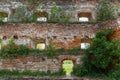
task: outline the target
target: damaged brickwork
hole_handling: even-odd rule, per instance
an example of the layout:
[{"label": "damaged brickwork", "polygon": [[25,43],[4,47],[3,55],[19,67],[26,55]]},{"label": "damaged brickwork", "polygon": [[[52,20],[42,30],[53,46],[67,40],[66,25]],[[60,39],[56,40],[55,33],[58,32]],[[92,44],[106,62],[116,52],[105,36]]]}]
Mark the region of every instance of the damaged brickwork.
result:
[{"label": "damaged brickwork", "polygon": [[[15,38],[15,43],[18,44],[24,44],[32,48],[35,48],[36,45],[34,40],[37,39],[43,39],[45,40],[45,44],[48,45],[51,40],[58,48],[65,48],[67,49],[73,47],[80,47],[81,41],[81,39],[87,38],[90,39],[94,37],[95,37],[95,33],[100,30],[105,29],[111,28],[115,29],[119,26],[118,25],[115,20],[112,21],[95,23],[73,23],[69,24],[65,23],[18,23],[16,24],[10,23],[2,25],[0,25],[0,37],[3,41],[4,45],[5,43],[6,45],[11,38]],[[14,37],[16,36],[17,38]]]}]

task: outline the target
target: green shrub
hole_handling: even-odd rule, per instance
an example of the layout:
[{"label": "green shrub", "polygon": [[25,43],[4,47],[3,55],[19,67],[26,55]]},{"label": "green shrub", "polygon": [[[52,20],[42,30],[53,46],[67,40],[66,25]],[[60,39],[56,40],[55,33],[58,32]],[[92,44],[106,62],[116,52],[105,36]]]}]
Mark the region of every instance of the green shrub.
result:
[{"label": "green shrub", "polygon": [[3,18],[8,17],[8,14],[4,12],[0,12],[0,18]]},{"label": "green shrub", "polygon": [[62,68],[60,69],[59,70],[59,71],[52,73],[51,72],[51,76],[64,76],[65,74],[64,70]]},{"label": "green shrub", "polygon": [[44,76],[61,76],[65,75],[65,74],[61,68],[60,70],[52,73],[49,71],[45,72],[41,71],[36,71],[26,70],[22,71],[14,70],[13,71],[7,70],[0,70],[0,75],[1,77],[6,76],[41,76],[39,77]]},{"label": "green shrub", "polygon": [[74,68],[72,73],[76,76],[80,77],[85,76],[88,74],[88,70],[84,67],[80,65],[76,65]]},{"label": "green shrub", "polygon": [[2,19],[0,19],[0,24],[1,26],[4,22],[3,23]]},{"label": "green shrub", "polygon": [[49,20],[49,22],[70,22],[70,16],[72,15],[63,13],[63,11],[62,7],[58,7],[55,2],[52,4],[52,6],[51,11],[49,12],[51,12]]},{"label": "green shrub", "polygon": [[63,48],[59,48],[61,49],[57,49],[56,52],[56,53],[61,54],[66,53],[66,50]]},{"label": "green shrub", "polygon": [[100,2],[98,3],[100,3],[98,7],[97,16],[97,21],[104,21],[112,19],[115,17],[115,10],[113,6],[110,2],[110,0],[100,0]]},{"label": "green shrub", "polygon": [[48,56],[49,57],[53,58],[55,56],[57,49],[56,51],[56,47],[51,41],[47,47],[46,53]]},{"label": "green shrub", "polygon": [[59,22],[63,22],[66,23],[70,22],[71,14],[66,13],[62,13],[60,16],[60,18]]},{"label": "green shrub", "polygon": [[29,48],[28,48],[24,45],[17,45],[14,43],[14,39],[11,39],[7,45],[3,46],[0,52],[0,57],[5,58],[11,58],[15,57],[20,56],[28,55],[29,51],[30,51]]},{"label": "green shrub", "polygon": [[115,80],[119,80],[120,78],[120,63],[119,66],[109,72],[109,77]]},{"label": "green shrub", "polygon": [[0,52],[0,57],[5,58],[14,58],[18,56],[23,56],[28,54],[29,50],[26,46],[22,45],[19,46],[14,44],[12,45],[9,44],[9,45],[4,46]]},{"label": "green shrub", "polygon": [[91,46],[87,49],[86,54],[83,60],[84,60],[84,66],[86,66],[86,68],[90,71],[94,71],[98,73],[108,73],[110,70],[115,68],[118,63],[120,59],[120,50],[118,44],[117,46],[115,41],[110,41],[108,37],[109,37],[109,36],[112,32],[112,30],[102,30],[104,31],[97,32],[96,37],[94,38],[92,43]]},{"label": "green shrub", "polygon": [[27,7],[21,6],[22,7],[18,7],[15,12],[13,16],[12,17],[11,15],[9,20],[12,22],[26,22],[24,23],[29,22],[33,22],[34,21],[34,17],[31,12],[28,11]]},{"label": "green shrub", "polygon": [[120,78],[120,66],[118,67],[117,68],[112,70],[104,77],[103,76],[103,80],[119,80]]},{"label": "green shrub", "polygon": [[24,45],[20,45],[17,50],[17,51],[19,55],[23,55],[27,56],[29,54],[30,50],[29,48],[28,48]]}]

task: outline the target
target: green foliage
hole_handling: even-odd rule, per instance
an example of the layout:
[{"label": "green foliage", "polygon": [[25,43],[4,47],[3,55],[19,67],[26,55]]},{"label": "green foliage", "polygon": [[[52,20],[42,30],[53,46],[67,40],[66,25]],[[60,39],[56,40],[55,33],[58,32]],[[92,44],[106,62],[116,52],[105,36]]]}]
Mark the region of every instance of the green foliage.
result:
[{"label": "green foliage", "polygon": [[0,18],[0,25],[2,25],[4,23],[2,18],[1,20]]},{"label": "green foliage", "polygon": [[2,41],[0,41],[1,45],[2,45],[2,49],[0,51],[0,57],[3,58],[14,58],[18,56],[23,56],[34,55],[43,54],[43,53],[47,55],[48,57],[52,58],[56,56],[56,54],[62,54],[66,53],[72,55],[76,55],[80,54],[81,49],[79,48],[73,48],[68,50],[62,49],[57,49],[55,45],[51,42],[48,44],[50,45],[48,45],[46,50],[33,49],[29,49],[27,46],[23,45],[17,45],[14,43],[14,39],[11,39],[8,44],[3,46],[2,43]]},{"label": "green foliage", "polygon": [[11,58],[16,57],[20,55],[25,56],[23,55],[28,55],[29,51],[29,49],[24,45],[19,45],[19,46],[14,43],[14,39],[9,40],[9,42],[7,45],[3,46],[1,51],[0,52],[0,56],[3,58]]},{"label": "green foliage", "polygon": [[60,70],[59,68],[59,71],[49,74],[52,76],[64,76],[65,74],[64,70],[61,68]]},{"label": "green foliage", "polygon": [[20,6],[22,7],[18,7],[15,12],[13,16],[10,17],[10,21],[13,22],[30,22],[34,21],[34,17],[31,12],[28,11],[26,7]]},{"label": "green foliage", "polygon": [[117,46],[115,41],[110,41],[108,37],[109,37],[109,36],[112,32],[112,30],[105,30],[97,32],[96,36],[93,40],[93,42],[89,48],[88,48],[85,56],[83,60],[84,60],[84,64],[89,71],[94,71],[99,73],[103,72],[101,73],[106,73],[112,69],[115,68],[115,67],[118,63],[120,59],[120,50],[118,44]]},{"label": "green foliage", "polygon": [[29,53],[30,51],[29,47],[28,49],[25,45],[20,45],[17,49],[18,54],[23,56],[27,56]]},{"label": "green foliage", "polygon": [[61,17],[59,20],[59,22],[63,22],[67,23],[71,21],[70,20],[71,14],[67,13],[62,13],[60,17]]},{"label": "green foliage", "polygon": [[27,48],[25,45],[17,45],[12,42],[12,39],[9,44],[4,46],[2,46],[2,48],[0,52],[0,57],[3,58],[14,58],[18,56],[25,56],[34,55],[45,54],[49,57],[52,58],[56,56],[58,54],[66,54],[66,53],[70,55],[79,55],[81,53],[81,49],[79,48],[73,48],[68,50],[62,49],[56,49],[56,47],[53,43],[49,43],[51,44],[47,47],[47,50],[32,49]]},{"label": "green foliage", "polygon": [[76,65],[73,69],[73,72],[72,73],[76,76],[80,77],[84,76],[88,74],[88,70],[84,67],[80,65]]},{"label": "green foliage", "polygon": [[47,47],[46,53],[50,58],[51,56],[51,58],[55,56],[56,52],[56,47],[51,41]]},{"label": "green foliage", "polygon": [[102,30],[97,32],[96,34],[96,38],[100,38],[105,37],[108,41],[109,35],[114,31],[111,29],[107,29],[109,30]]},{"label": "green foliage", "polygon": [[118,69],[113,71],[111,75],[111,78],[115,80],[119,80],[120,78],[120,68]]},{"label": "green foliage", "polygon": [[114,80],[119,80],[120,78],[120,63],[117,67],[109,72],[109,77]]},{"label": "green foliage", "polygon": [[120,78],[120,63],[119,66],[118,66],[114,69],[109,72],[107,76],[103,77],[103,80],[119,80]]},{"label": "green foliage", "polygon": [[12,39],[14,38],[10,39],[8,45],[14,45],[15,43],[14,44],[14,39]]},{"label": "green foliage", "polygon": [[74,47],[74,48],[67,50],[68,54],[72,55],[76,55],[80,54],[81,50],[80,48]]},{"label": "green foliage", "polygon": [[110,2],[110,0],[100,0],[100,3],[98,7],[97,16],[97,21],[104,21],[112,19],[115,17],[115,12],[114,14],[115,10],[113,6]]},{"label": "green foliage", "polygon": [[8,17],[8,14],[3,12],[0,12],[0,19],[7,17]]},{"label": "green foliage", "polygon": [[48,13],[46,12],[35,11],[33,15],[34,22],[35,21],[36,21],[38,17],[44,17],[48,18]]},{"label": "green foliage", "polygon": [[70,14],[67,14],[63,13],[63,9],[62,8],[57,6],[55,2],[52,4],[52,5],[50,17],[49,21],[52,22],[70,22]]},{"label": "green foliage", "polygon": [[10,45],[12,44],[9,44],[7,45],[1,48],[3,49],[0,51],[0,57],[5,58],[13,58],[19,56],[21,56],[28,55],[29,51],[29,50],[26,46],[22,45],[19,46],[14,44]]},{"label": "green foliage", "polygon": [[52,73],[49,71],[45,72],[41,71],[34,71],[26,70],[22,71],[14,70],[13,71],[7,70],[0,70],[0,74],[1,78],[3,76],[22,76],[20,77],[25,76],[41,76],[39,77],[44,76],[61,76],[65,75],[62,69],[60,69],[60,70]]},{"label": "green foliage", "polygon": [[59,23],[60,15],[62,12],[62,8],[61,7],[57,7],[55,2],[54,4],[53,2],[51,10],[50,20],[51,22],[55,22],[58,21]]}]

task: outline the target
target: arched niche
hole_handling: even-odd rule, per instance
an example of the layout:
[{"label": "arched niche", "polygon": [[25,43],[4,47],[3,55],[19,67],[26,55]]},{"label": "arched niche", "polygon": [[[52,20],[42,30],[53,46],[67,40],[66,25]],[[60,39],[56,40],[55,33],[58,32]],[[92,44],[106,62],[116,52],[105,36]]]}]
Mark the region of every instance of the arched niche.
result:
[{"label": "arched niche", "polygon": [[79,12],[78,14],[78,18],[79,22],[87,22],[91,20],[92,19],[92,15],[91,12]]},{"label": "arched niche", "polygon": [[7,22],[8,20],[8,13],[6,12],[0,11],[0,20],[4,21],[2,22]]},{"label": "arched niche", "polygon": [[85,38],[81,39],[81,46],[80,44],[81,49],[87,49],[90,45],[92,43],[92,39],[88,38]]},{"label": "arched niche", "polygon": [[48,13],[44,11],[38,11],[34,13],[34,17],[35,15],[37,17],[37,21],[40,22],[47,22],[48,17]]},{"label": "arched niche", "polygon": [[34,45],[35,43],[35,48],[38,49],[42,50],[46,49],[46,40],[42,38],[37,39],[39,38],[35,38],[34,40],[33,38]]},{"label": "arched niche", "polygon": [[71,74],[73,71],[74,64],[72,60],[68,59],[67,60],[63,60],[62,65],[63,70],[65,71],[66,75],[71,75]]}]

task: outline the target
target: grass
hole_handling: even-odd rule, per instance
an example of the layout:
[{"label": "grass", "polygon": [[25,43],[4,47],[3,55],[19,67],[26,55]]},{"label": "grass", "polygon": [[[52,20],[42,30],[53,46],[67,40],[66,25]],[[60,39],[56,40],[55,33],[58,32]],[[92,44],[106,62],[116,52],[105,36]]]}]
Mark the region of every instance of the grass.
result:
[{"label": "grass", "polygon": [[7,70],[0,70],[0,77],[9,76],[16,76],[20,77],[27,76],[39,77],[48,76],[53,76],[53,77],[57,76],[55,77],[60,76],[66,75],[65,74],[61,68],[59,71],[51,73],[51,71],[44,72],[42,71],[34,71],[26,70],[22,71],[14,70],[13,71]]}]

